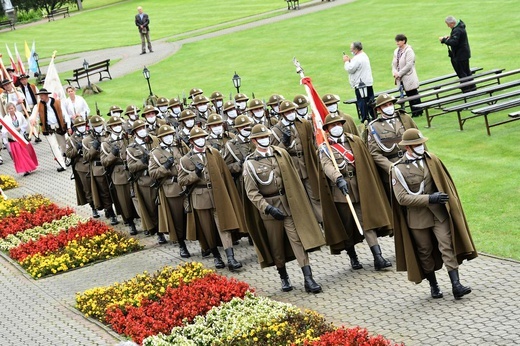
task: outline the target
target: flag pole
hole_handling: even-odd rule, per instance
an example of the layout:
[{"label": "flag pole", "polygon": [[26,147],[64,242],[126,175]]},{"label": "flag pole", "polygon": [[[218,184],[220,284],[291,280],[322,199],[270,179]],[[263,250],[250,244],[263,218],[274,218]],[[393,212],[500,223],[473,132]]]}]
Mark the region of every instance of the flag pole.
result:
[{"label": "flag pole", "polygon": [[[316,126],[317,123],[322,123],[321,115],[317,110],[314,99],[310,96],[311,107],[314,108],[312,114],[311,114],[316,131],[321,137],[326,146],[333,164],[337,172],[340,172],[327,136],[324,131],[322,126]],[[363,231],[352,202],[350,197],[348,193],[345,196],[350,210],[353,217],[358,230],[361,235],[363,235]],[[293,58],[293,62],[296,68],[296,73],[298,73],[303,81],[304,77],[305,79],[304,71],[299,62],[296,58]],[[300,84],[304,84],[307,92],[307,95],[311,95],[308,85],[304,83]],[[315,118],[318,116],[320,117],[319,121]]]}]

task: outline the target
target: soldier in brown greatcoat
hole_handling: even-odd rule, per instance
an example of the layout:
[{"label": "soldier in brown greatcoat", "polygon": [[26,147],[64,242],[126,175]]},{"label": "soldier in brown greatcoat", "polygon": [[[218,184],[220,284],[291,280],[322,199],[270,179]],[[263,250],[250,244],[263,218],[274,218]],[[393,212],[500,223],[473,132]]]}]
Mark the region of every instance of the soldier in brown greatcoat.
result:
[{"label": "soldier in brown greatcoat", "polygon": [[343,125],[344,132],[359,136],[359,133],[357,128],[352,117],[351,116],[340,111],[338,106],[340,101],[339,97],[337,95],[329,94],[325,94],[322,98],[323,103],[324,103],[328,110],[329,114],[338,115],[342,117],[345,121]]},{"label": "soldier in brown greatcoat", "polygon": [[[402,158],[391,166],[391,182],[395,199],[392,207],[398,210],[399,217],[395,223],[395,239],[397,271],[408,271],[408,280],[419,283],[425,278],[429,281],[432,298],[442,298],[443,294],[438,286],[435,271],[441,269],[443,262],[447,270],[452,284],[452,292],[456,300],[471,292],[471,288],[462,285],[459,280],[458,268],[464,259],[469,260],[478,257],[466,220],[456,188],[447,170],[439,158],[425,150],[424,144],[427,140],[418,129],[409,129],[404,132],[400,145],[407,151]],[[403,206],[406,213],[401,212]]]},{"label": "soldier in brown greatcoat", "polygon": [[223,106],[223,110],[224,128],[227,131],[236,135],[237,133],[235,128],[234,127],[235,119],[237,118],[238,114],[235,105],[234,101],[226,101]]},{"label": "soldier in brown greatcoat", "polygon": [[363,237],[358,231],[353,222],[352,212],[347,203],[346,194],[350,196],[357,217],[361,225],[366,240],[374,257],[374,270],[380,270],[391,266],[391,263],[382,256],[381,249],[378,243],[378,236],[383,236],[391,234],[392,228],[392,218],[391,209],[375,165],[363,141],[357,136],[344,132],[343,125],[345,121],[339,114],[328,114],[322,128],[327,132],[329,144],[325,143],[320,145],[319,154],[323,173],[328,177],[324,185],[321,179],[320,194],[323,211],[330,214],[324,218],[324,228],[327,241],[333,254],[338,254],[343,250],[347,250],[353,269],[362,269],[353,246],[357,243],[361,242]]},{"label": "soldier in brown greatcoat", "polygon": [[245,214],[261,267],[276,266],[282,283],[282,291],[289,291],[293,289],[285,266],[286,262],[296,259],[304,275],[304,287],[307,292],[318,293],[322,290],[321,286],[314,281],[309,263],[308,251],[313,251],[325,244],[322,234],[312,212],[312,208],[309,202],[304,188],[290,156],[284,149],[270,145],[270,139],[271,131],[264,125],[254,125],[250,138],[256,147],[256,151],[249,156],[244,164],[244,184],[247,195],[251,203],[246,203]]},{"label": "soldier in brown greatcoat", "polygon": [[240,199],[230,173],[220,153],[215,149],[206,145],[207,132],[196,126],[190,131],[190,141],[194,147],[180,159],[179,184],[189,190],[190,203],[193,210],[188,216],[188,240],[203,240],[201,244],[207,243],[213,254],[216,269],[225,267],[217,246],[221,243],[225,250],[229,269],[233,271],[243,266],[234,257],[232,233],[238,231],[247,232],[243,215]]},{"label": "soldier in brown greatcoat", "polygon": [[111,225],[115,225],[119,223],[112,206],[113,201],[112,200],[109,191],[109,186],[105,174],[105,170],[101,162],[100,152],[101,150],[101,145],[106,139],[104,127],[104,121],[99,115],[94,115],[90,121],[92,127],[89,135],[84,138],[82,142],[83,150],[83,160],[89,162],[90,170],[90,179],[94,205],[96,209],[104,209],[105,217],[109,218]]},{"label": "soldier in brown greatcoat", "polygon": [[150,152],[157,146],[158,141],[155,136],[149,135],[146,122],[140,119],[134,122],[133,127],[134,138],[127,148],[126,155],[128,169],[134,182],[134,191],[138,201],[139,213],[141,219],[141,223],[146,235],[153,235],[157,234],[159,244],[165,244],[167,241],[164,236],[165,230],[158,230],[158,210],[156,202],[158,201],[158,192],[155,181],[150,175],[148,169],[150,156]]},{"label": "soldier in brown greatcoat", "polygon": [[101,162],[105,168],[106,176],[109,183],[109,187],[116,210],[122,217],[124,222],[129,228],[129,234],[134,235],[138,234],[135,224],[134,219],[139,218],[132,199],[130,176],[129,171],[125,168],[126,156],[126,150],[129,144],[128,136],[123,129],[123,122],[119,116],[113,115],[107,122],[109,137],[101,145]]},{"label": "soldier in brown greatcoat", "polygon": [[159,182],[159,207],[158,211],[159,221],[159,229],[164,230],[168,232],[170,241],[174,242],[178,242],[180,250],[180,256],[187,259],[191,256],[186,246],[186,216],[184,206],[184,191],[178,182],[179,165],[182,154],[175,145],[174,140],[175,131],[173,127],[169,125],[162,125],[158,130],[157,137],[161,143],[151,151],[148,169],[151,177]]},{"label": "soldier in brown greatcoat", "polygon": [[280,105],[279,110],[281,117],[280,121],[271,128],[272,133],[271,140],[272,145],[280,146],[288,151],[298,172],[300,179],[303,183],[317,220],[320,224],[323,220],[321,206],[319,199],[318,170],[318,161],[312,128],[309,122],[301,118],[296,116],[296,105],[292,102],[288,100],[283,100]]}]

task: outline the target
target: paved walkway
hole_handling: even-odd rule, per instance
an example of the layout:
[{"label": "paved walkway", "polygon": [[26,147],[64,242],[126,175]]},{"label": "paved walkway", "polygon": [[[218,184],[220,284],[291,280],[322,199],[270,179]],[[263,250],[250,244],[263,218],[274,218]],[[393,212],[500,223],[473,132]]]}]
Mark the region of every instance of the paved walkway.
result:
[{"label": "paved walkway", "polygon": [[[473,292],[457,302],[452,298],[448,276],[445,272],[439,272],[439,282],[446,298],[435,300],[430,298],[427,283],[415,285],[407,281],[406,274],[390,270],[382,272],[374,272],[370,251],[365,244],[356,247],[365,269],[352,272],[346,255],[330,256],[326,248],[311,255],[311,263],[316,280],[323,286],[324,293],[309,296],[303,289],[302,275],[295,262],[287,266],[295,289],[288,293],[280,292],[276,270],[272,269],[260,270],[254,251],[244,240],[235,248],[236,256],[244,265],[244,269],[232,275],[251,284],[259,294],[320,312],[337,325],[344,324],[348,326],[358,325],[366,328],[372,333],[381,334],[395,341],[411,345],[514,345],[520,340],[520,302],[518,295],[520,284],[520,263],[483,255],[461,266],[461,281],[473,288]],[[145,250],[55,276],[35,281],[4,255],[0,257],[0,293],[2,305],[0,312],[0,345],[114,345],[123,339],[107,328],[84,317],[73,309],[75,293],[92,287],[108,285],[126,280],[146,270],[152,272],[166,265],[176,265],[182,261],[175,246],[170,244],[161,246],[155,245],[155,239],[139,234],[139,238],[146,246]],[[16,177],[21,186],[6,193],[12,198],[30,194],[41,193],[61,205],[75,206],[74,184],[70,179],[70,172],[56,173],[57,165],[53,162],[46,140],[34,146],[41,164],[38,170],[28,177],[17,176],[7,153],[2,151],[5,164],[0,167],[0,174],[9,174]],[[103,51],[103,56],[122,60],[113,65],[114,77],[139,70],[141,65],[157,62],[171,54],[184,43],[210,36],[203,35],[187,40],[167,44],[165,39],[155,43],[155,53],[142,56],[136,55],[135,47],[117,48]],[[347,1],[339,0],[325,3],[315,2],[310,6],[284,14],[285,17],[303,14],[317,4],[313,10],[340,5]],[[188,244],[194,261],[200,261],[210,268],[214,267],[211,259],[201,259],[197,243]],[[385,257],[395,263],[392,239],[384,238],[381,243]],[[82,55],[74,64],[72,60],[63,63],[60,71],[68,70],[65,64],[79,65],[87,55]],[[88,217],[88,207],[77,207],[77,213]],[[263,25],[261,20],[247,25]],[[227,270],[220,270],[223,275],[231,275]],[[282,20],[277,17],[267,21]],[[237,30],[248,28],[240,25]]]}]

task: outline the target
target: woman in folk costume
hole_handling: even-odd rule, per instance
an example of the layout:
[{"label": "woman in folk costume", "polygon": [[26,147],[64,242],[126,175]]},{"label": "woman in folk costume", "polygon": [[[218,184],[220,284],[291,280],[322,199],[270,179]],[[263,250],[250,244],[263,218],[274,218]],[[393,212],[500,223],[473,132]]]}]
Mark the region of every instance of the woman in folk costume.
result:
[{"label": "woman in folk costume", "polygon": [[[392,234],[391,209],[376,167],[364,142],[358,136],[344,132],[344,118],[337,114],[327,114],[323,127],[327,134],[329,143],[323,143],[319,148],[320,161],[322,166],[320,184],[320,195],[324,216],[324,229],[327,242],[331,249],[331,254],[338,254],[345,249],[350,258],[351,265],[354,270],[362,268],[353,245],[362,241],[364,236],[374,257],[374,268],[378,271],[391,266],[390,262],[383,257],[378,241],[378,237]],[[351,199],[355,214],[359,220],[363,233],[359,232],[355,224],[352,212],[347,203],[347,195]]]},{"label": "woman in folk costume", "polygon": [[28,124],[27,120],[22,113],[16,111],[16,105],[10,101],[6,107],[7,114],[3,118],[6,126],[3,126],[2,131],[3,142],[5,143],[8,148],[13,160],[16,172],[19,173],[24,173],[24,177],[28,175],[38,167],[38,161],[35,152],[31,144],[19,141],[7,130],[7,126],[17,132],[23,137],[27,135],[27,130]]},{"label": "woman in folk costume", "polygon": [[439,158],[425,150],[424,144],[427,140],[418,129],[409,129],[404,132],[400,145],[406,149],[406,154],[391,167],[391,180],[395,200],[393,204],[397,271],[408,271],[408,279],[418,284],[425,278],[429,281],[432,298],[441,298],[443,295],[436,280],[435,271],[441,269],[443,262],[446,267],[452,284],[452,292],[456,300],[471,292],[471,288],[462,285],[459,280],[458,268],[464,259],[470,260],[478,256],[471,236],[457,191],[449,173]]}]

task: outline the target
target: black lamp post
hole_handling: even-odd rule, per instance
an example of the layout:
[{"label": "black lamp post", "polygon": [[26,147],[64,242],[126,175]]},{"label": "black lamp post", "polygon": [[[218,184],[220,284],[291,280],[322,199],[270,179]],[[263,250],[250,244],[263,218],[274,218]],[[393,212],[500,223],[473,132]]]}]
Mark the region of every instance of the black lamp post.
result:
[{"label": "black lamp post", "polygon": [[241,85],[241,79],[239,75],[238,75],[235,70],[235,73],[232,79],[233,84],[236,89],[237,89],[237,93],[240,93],[239,89]]},{"label": "black lamp post", "polygon": [[41,72],[39,64],[39,56],[36,51],[35,53],[34,51],[33,56],[33,57],[37,65],[38,71],[38,77],[41,76]]},{"label": "black lamp post", "polygon": [[148,67],[144,66],[143,73],[144,78],[147,80],[149,91],[149,95],[150,97],[154,95],[153,94],[150,83],[150,71],[146,68]]},{"label": "black lamp post", "polygon": [[91,85],[89,77],[89,64],[86,60],[85,58],[83,64],[84,69],[86,72],[88,84],[87,88],[91,89]]}]

